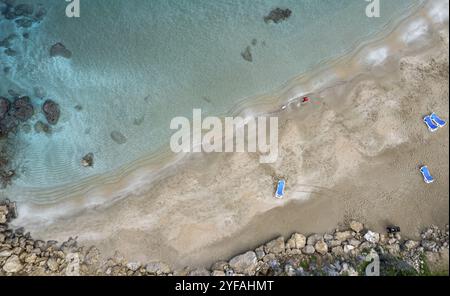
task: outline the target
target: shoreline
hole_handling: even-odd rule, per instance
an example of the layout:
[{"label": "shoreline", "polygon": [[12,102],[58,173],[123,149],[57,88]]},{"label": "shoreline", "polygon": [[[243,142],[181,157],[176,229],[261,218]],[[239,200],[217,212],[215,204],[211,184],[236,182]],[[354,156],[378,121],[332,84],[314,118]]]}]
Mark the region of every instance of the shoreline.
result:
[{"label": "shoreline", "polygon": [[[448,47],[448,31],[438,32],[431,29],[431,36],[424,41],[435,41],[424,48],[421,54],[405,54],[400,60],[389,58],[366,74],[354,73],[357,77],[351,80],[317,92],[318,100],[306,107],[289,104],[287,112],[280,113],[282,132],[280,161],[272,165],[258,165],[256,155],[243,154],[230,156],[195,155],[186,160],[189,165],[178,165],[175,174],[169,173],[151,185],[148,172],[136,170],[131,175],[147,185],[132,186],[123,179],[117,184],[107,184],[102,190],[96,189],[77,200],[67,200],[54,205],[18,205],[21,214],[14,224],[25,227],[42,238],[56,238],[61,241],[71,236],[79,236],[81,242],[98,245],[107,256],[116,251],[126,250],[126,256],[134,260],[164,260],[171,264],[206,266],[217,259],[225,259],[273,236],[274,232],[291,233],[297,226],[302,233],[327,231],[347,217],[354,219],[365,217],[364,223],[379,230],[388,222],[401,222],[406,234],[413,236],[422,226],[434,224],[448,224],[448,183],[448,166],[442,161],[449,158],[442,147],[448,148],[448,133],[440,132],[432,139],[420,119],[427,112],[439,110],[444,118],[448,116],[448,88],[448,58],[444,54]],[[411,154],[416,162],[426,161],[433,165],[436,176],[440,181],[433,187],[424,187],[416,169],[417,163],[411,163]],[[287,201],[271,200],[273,179],[278,176],[288,176]],[[69,210],[87,204],[91,206],[70,214]],[[384,174],[386,165],[390,170],[390,177]]]}]

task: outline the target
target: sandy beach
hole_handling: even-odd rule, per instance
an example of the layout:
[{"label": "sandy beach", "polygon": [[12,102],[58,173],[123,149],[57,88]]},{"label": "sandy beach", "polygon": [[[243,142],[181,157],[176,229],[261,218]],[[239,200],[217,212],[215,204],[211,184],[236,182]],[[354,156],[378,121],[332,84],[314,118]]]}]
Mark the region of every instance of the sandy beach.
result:
[{"label": "sandy beach", "polygon": [[[404,236],[415,238],[424,226],[435,224],[441,227],[449,223],[448,185],[449,177],[449,137],[448,126],[433,133],[429,132],[421,118],[435,111],[446,121],[449,117],[448,29],[431,28],[424,47],[412,42],[410,53],[385,59],[380,65],[333,86],[319,89],[313,94],[311,103],[304,105],[291,104],[283,111],[277,111],[280,124],[279,147],[280,154],[276,164],[259,164],[259,155],[252,153],[214,154],[199,154],[190,156],[148,185],[143,179],[142,185],[129,190],[125,179],[113,184],[103,184],[102,197],[109,191],[120,197],[109,203],[102,199],[89,201],[89,206],[80,211],[51,216],[51,213],[86,202],[84,197],[51,205],[19,204],[21,215],[14,223],[24,227],[37,238],[62,240],[76,236],[82,244],[95,244],[106,258],[118,251],[130,260],[146,262],[158,259],[178,268],[186,266],[207,267],[219,260],[226,260],[236,254],[259,245],[279,235],[287,237],[294,232],[309,233],[331,231],[355,218],[374,230],[382,231],[388,224],[399,225]],[[273,198],[275,180],[281,176],[287,179],[286,198],[280,201]],[[425,184],[419,170],[423,164],[428,166],[436,180],[433,184]],[[89,194],[95,196],[95,190]]]}]

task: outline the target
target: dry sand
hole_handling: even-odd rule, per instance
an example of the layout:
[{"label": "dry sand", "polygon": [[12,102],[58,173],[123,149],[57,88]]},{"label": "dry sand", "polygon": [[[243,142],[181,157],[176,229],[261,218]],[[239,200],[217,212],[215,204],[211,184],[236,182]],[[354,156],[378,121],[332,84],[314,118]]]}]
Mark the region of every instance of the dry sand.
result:
[{"label": "dry sand", "polygon": [[[434,111],[448,120],[448,78],[448,32],[447,29],[430,49],[394,62],[379,73],[374,72],[318,93],[311,104],[299,107],[291,107],[280,115],[280,156],[275,164],[259,164],[258,155],[246,153],[195,155],[186,163],[177,167],[175,173],[154,184],[112,204],[95,206],[82,212],[59,219],[47,225],[33,223],[24,226],[36,237],[63,240],[70,236],[78,236],[80,242],[97,245],[106,257],[118,251],[130,260],[143,261],[162,260],[176,267],[191,266],[208,266],[213,262],[230,257],[280,235],[288,236],[293,232],[309,233],[330,231],[351,219],[358,219],[371,228],[381,231],[388,224],[400,225],[404,235],[414,237],[422,227],[433,224],[441,226],[449,222],[448,126],[433,134],[428,131],[422,120],[423,116]],[[287,178],[286,200],[273,199],[274,181],[278,175]],[[428,165],[437,182],[425,185],[418,169],[422,164]]]}]

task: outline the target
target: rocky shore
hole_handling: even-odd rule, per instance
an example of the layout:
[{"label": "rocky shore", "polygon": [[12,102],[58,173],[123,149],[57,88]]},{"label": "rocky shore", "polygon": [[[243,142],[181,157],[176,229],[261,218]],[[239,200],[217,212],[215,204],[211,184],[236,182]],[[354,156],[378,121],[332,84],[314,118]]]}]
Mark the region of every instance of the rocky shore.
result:
[{"label": "rocky shore", "polygon": [[63,242],[34,240],[23,228],[13,229],[8,224],[18,216],[15,202],[0,201],[0,276],[20,275],[77,276],[83,275],[114,276],[238,276],[246,275],[267,276],[366,276],[366,269],[374,257],[380,258],[380,275],[392,276],[429,275],[448,275],[448,249],[449,229],[448,224],[443,231],[435,226],[428,227],[422,232],[420,240],[403,239],[399,233],[377,233],[367,229],[361,222],[351,221],[347,229],[336,229],[333,233],[304,235],[296,232],[287,240],[281,236],[257,248],[234,257],[227,261],[216,262],[208,269],[197,269],[187,267],[181,270],[174,270],[164,262],[151,262],[146,264],[128,261],[118,253],[112,258],[103,258],[96,247],[79,246],[75,237]]}]

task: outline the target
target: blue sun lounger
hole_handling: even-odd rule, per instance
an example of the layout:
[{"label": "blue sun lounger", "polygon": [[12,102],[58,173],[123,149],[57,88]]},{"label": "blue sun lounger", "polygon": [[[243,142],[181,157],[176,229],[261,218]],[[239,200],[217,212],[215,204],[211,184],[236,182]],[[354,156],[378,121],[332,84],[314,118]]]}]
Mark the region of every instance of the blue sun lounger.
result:
[{"label": "blue sun lounger", "polygon": [[434,132],[440,127],[434,123],[430,116],[425,116],[424,119],[423,119],[428,128],[431,132]]},{"label": "blue sun lounger", "polygon": [[285,181],[286,180],[282,179],[278,181],[277,188],[275,196],[276,198],[281,199],[284,197]]},{"label": "blue sun lounger", "polygon": [[430,116],[431,120],[438,126],[440,127],[444,127],[446,125],[446,121],[443,120],[434,113],[433,112]]},{"label": "blue sun lounger", "polygon": [[422,166],[420,169],[420,171],[422,174],[424,178],[424,181],[428,184],[434,182],[434,178],[431,175],[427,166]]}]

